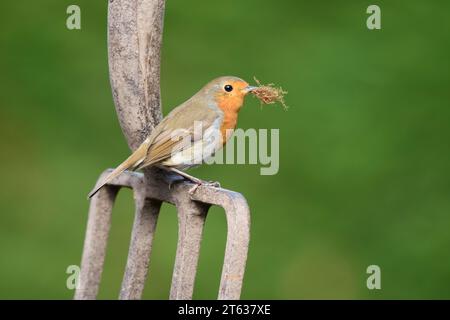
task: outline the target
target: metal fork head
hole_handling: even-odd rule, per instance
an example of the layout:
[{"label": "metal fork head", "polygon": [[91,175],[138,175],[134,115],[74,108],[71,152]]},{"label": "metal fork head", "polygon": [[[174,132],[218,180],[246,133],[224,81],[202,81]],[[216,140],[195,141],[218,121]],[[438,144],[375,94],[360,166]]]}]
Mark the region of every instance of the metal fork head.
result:
[{"label": "metal fork head", "polygon": [[[144,173],[126,172],[113,181],[91,199],[88,222],[82,258],[79,286],[75,293],[75,299],[95,299],[98,293],[111,221],[111,214],[116,196],[120,188],[125,187],[133,189],[135,204],[135,216],[125,273],[122,283],[119,299],[140,299],[142,294],[147,276],[154,232],[162,202],[167,202],[177,206],[179,229],[177,251],[169,299],[192,299],[194,285],[204,224],[208,210],[211,205],[217,205],[224,208],[228,227],[226,248],[218,299],[234,300],[240,297],[247,256],[250,231],[250,217],[247,202],[241,194],[231,191],[206,185],[196,188],[194,194],[188,191],[193,187],[190,182],[184,181],[172,184],[174,177],[159,169],[151,168]],[[100,175],[99,180],[109,173],[110,169]]]}]

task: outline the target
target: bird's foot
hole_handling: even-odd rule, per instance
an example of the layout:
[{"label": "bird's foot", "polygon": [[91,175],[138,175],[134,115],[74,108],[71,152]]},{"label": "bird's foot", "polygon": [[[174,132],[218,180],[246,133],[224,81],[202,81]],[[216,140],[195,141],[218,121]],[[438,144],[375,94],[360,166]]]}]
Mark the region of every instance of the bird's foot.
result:
[{"label": "bird's foot", "polygon": [[209,186],[211,187],[220,188],[220,183],[216,181],[207,181],[199,180],[201,181],[195,182],[194,186],[189,189],[189,193],[192,195],[197,190],[199,186]]},{"label": "bird's foot", "polygon": [[[189,191],[190,194],[193,194],[197,189],[200,185],[215,187],[217,188],[221,186],[219,182],[211,181],[205,181],[190,175],[182,171],[175,168],[169,168],[168,170],[177,174],[185,179],[194,183],[194,185]],[[172,186],[172,185],[179,181],[180,180],[174,180],[176,181],[171,181],[169,184],[169,190]]]},{"label": "bird's foot", "polygon": [[220,188],[221,186],[219,182],[217,181],[207,181],[203,184],[205,184],[212,187]]}]

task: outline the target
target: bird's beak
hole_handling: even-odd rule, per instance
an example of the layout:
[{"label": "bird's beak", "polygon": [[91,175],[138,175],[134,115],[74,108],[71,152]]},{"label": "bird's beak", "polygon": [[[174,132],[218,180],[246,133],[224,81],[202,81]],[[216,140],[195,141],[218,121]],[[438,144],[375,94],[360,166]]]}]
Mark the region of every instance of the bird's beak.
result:
[{"label": "bird's beak", "polygon": [[253,91],[254,90],[258,88],[259,87],[253,86],[248,86],[243,89],[244,93],[246,93],[246,94]]}]

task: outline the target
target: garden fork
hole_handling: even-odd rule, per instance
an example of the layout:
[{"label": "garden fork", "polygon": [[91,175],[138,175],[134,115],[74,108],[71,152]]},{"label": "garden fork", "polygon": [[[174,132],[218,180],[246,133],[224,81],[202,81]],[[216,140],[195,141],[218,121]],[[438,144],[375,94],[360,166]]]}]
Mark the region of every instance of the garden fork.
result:
[{"label": "garden fork", "polygon": [[[154,231],[162,202],[170,203],[176,206],[178,213],[178,245],[169,299],[192,299],[203,228],[208,209],[213,204],[224,208],[228,227],[226,248],[218,299],[239,299],[241,291],[248,249],[250,230],[250,218],[248,205],[244,197],[239,193],[207,185],[201,185],[193,192],[189,192],[193,184],[185,180],[174,183],[174,177],[156,168],[150,168],[141,173],[126,171],[103,188],[91,199],[78,285],[75,294],[75,299],[95,299],[98,293],[104,262],[113,205],[119,189],[125,187],[133,189],[135,204],[135,215],[125,272],[119,296],[120,299],[141,299],[148,271]],[[109,0],[108,13],[108,38],[109,70],[112,90],[117,113],[122,130],[131,149],[135,150],[161,118],[159,79],[160,75],[160,51],[162,35],[165,0]],[[111,169],[104,172],[98,179],[102,180],[109,173]]]}]

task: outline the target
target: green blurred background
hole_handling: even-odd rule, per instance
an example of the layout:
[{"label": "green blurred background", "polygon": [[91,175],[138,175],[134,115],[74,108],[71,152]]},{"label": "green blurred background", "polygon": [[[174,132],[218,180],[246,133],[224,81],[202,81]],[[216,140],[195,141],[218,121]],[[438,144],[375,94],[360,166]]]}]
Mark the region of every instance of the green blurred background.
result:
[{"label": "green blurred background", "polygon": [[[382,9],[382,31],[371,31],[366,28],[366,9],[373,1],[192,1],[167,1],[162,64],[162,95],[164,115],[210,80],[221,75],[236,75],[250,81],[254,75],[264,82],[275,82],[288,90],[289,112],[268,105],[261,110],[256,99],[249,98],[238,122],[241,128],[280,128],[280,172],[274,176],[261,176],[257,165],[204,166],[191,172],[204,179],[221,181],[223,187],[244,193],[252,210],[252,236],[242,298],[296,299],[315,298],[450,298],[450,84],[449,1],[375,1]],[[0,298],[72,298],[73,292],[66,288],[66,267],[80,262],[88,209],[87,194],[104,168],[114,166],[129,154],[114,111],[108,79],[106,39],[107,1],[77,0],[15,1],[0,3]],[[125,265],[133,216],[132,192],[124,189],[117,199],[99,299],[117,299]],[[176,210],[165,204],[159,219],[144,298],[168,298],[177,238]],[[222,210],[214,207],[207,218],[194,298],[215,298],[218,290],[226,236],[226,223]],[[382,267],[382,290],[369,291],[366,286],[366,268],[373,263]],[[67,5],[78,4],[82,12],[82,30],[69,31],[65,26]]]}]

